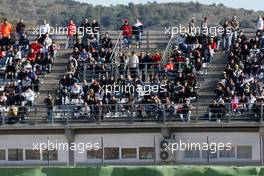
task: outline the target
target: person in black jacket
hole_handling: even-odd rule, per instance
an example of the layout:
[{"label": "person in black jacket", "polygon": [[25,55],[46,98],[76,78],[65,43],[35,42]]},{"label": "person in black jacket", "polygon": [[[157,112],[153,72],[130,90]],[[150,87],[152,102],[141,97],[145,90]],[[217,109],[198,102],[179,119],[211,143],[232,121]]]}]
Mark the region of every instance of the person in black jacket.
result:
[{"label": "person in black jacket", "polygon": [[82,33],[82,37],[83,35],[82,39],[82,43],[85,47],[86,46],[88,45],[87,41],[88,43],[88,38],[89,36],[92,32],[91,24],[89,22],[88,18],[86,18],[83,23],[82,23],[80,27],[81,27],[80,30]]},{"label": "person in black jacket", "polygon": [[100,26],[98,22],[94,19],[93,18],[92,25],[92,31],[95,36],[96,34],[96,39],[99,44],[100,40]]}]

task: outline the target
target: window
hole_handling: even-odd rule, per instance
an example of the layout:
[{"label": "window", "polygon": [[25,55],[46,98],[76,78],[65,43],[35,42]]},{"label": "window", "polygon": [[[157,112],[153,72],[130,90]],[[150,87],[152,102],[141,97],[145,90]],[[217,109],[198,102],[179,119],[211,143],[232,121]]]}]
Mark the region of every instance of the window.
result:
[{"label": "window", "polygon": [[91,149],[93,150],[87,150],[87,159],[101,159],[102,157],[102,149],[97,150]]},{"label": "window", "polygon": [[199,149],[195,150],[196,149],[192,149],[190,150],[185,150],[184,153],[184,158],[188,159],[195,158],[200,158],[200,150]]},{"label": "window", "polygon": [[29,149],[25,151],[26,159],[27,160],[40,160],[40,151],[38,150],[33,150]]},{"label": "window", "polygon": [[8,161],[22,161],[23,159],[23,149],[8,149]]},{"label": "window", "polygon": [[44,150],[43,152],[42,150],[43,159],[44,161],[51,160],[58,160],[58,151],[56,150]]},{"label": "window", "polygon": [[140,147],[139,150],[139,159],[153,159],[154,157],[154,148],[152,147]]},{"label": "window", "polygon": [[237,146],[237,158],[240,159],[252,159],[252,146]]},{"label": "window", "polygon": [[213,151],[208,150],[210,151],[206,150],[202,150],[202,157],[203,159],[207,159],[209,154],[209,158],[213,159],[217,159],[217,152],[213,153],[212,154]]},{"label": "window", "polygon": [[235,158],[235,147],[231,147],[231,150],[226,150],[228,149],[221,150],[219,151],[220,153],[219,157],[222,158]]},{"label": "window", "polygon": [[133,159],[137,158],[137,152],[136,148],[122,148],[122,159],[128,159],[135,158]]},{"label": "window", "polygon": [[119,159],[119,148],[104,148],[104,158],[107,160],[114,160]]},{"label": "window", "polygon": [[0,160],[6,160],[6,150],[1,149],[0,152]]}]

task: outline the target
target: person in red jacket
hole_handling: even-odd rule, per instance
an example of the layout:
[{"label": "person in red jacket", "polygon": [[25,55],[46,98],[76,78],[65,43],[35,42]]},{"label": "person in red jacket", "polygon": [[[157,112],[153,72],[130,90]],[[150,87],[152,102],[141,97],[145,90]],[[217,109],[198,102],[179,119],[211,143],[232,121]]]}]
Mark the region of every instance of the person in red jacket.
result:
[{"label": "person in red jacket", "polygon": [[152,57],[152,62],[156,63],[158,63],[153,65],[156,67],[158,67],[160,62],[162,58],[159,52],[155,52],[153,56]]},{"label": "person in red jacket", "polygon": [[33,48],[32,48],[30,52],[29,52],[27,56],[27,60],[30,61],[31,64],[34,63],[35,59],[36,61],[36,54]]},{"label": "person in red jacket", "polygon": [[70,21],[67,27],[67,39],[65,47],[66,50],[69,46],[70,47],[72,48],[74,43],[74,38],[76,34],[76,26],[73,20],[70,20]]},{"label": "person in red jacket", "polygon": [[217,47],[217,45],[215,41],[214,42],[213,38],[211,38],[208,45],[209,57],[209,61],[211,62],[213,60],[215,51]]},{"label": "person in red jacket", "polygon": [[126,20],[125,18],[124,23],[121,27],[120,30],[124,31],[123,32],[123,41],[126,46],[126,47],[130,48],[131,46],[132,29],[132,26],[129,24],[127,18]]},{"label": "person in red jacket", "polygon": [[31,44],[30,43],[30,48],[34,50],[35,53],[38,53],[42,47],[42,46],[36,39],[36,41]]}]

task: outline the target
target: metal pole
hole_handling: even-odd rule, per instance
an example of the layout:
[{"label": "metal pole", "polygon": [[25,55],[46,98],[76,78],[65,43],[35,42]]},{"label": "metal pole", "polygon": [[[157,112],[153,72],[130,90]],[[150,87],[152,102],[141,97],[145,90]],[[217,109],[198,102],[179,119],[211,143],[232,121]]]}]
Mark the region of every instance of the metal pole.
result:
[{"label": "metal pole", "polygon": [[229,110],[228,122],[231,120],[231,111],[232,113],[231,109],[231,105],[229,104],[228,104],[228,112]]},{"label": "metal pole", "polygon": [[149,79],[148,74],[148,68],[146,62],[145,65],[145,72],[144,70],[145,74],[145,81],[149,82],[147,81],[149,81],[148,77]]},{"label": "metal pole", "polygon": [[156,148],[156,137],[154,135],[154,165],[156,165],[156,151],[157,153]]},{"label": "metal pole", "polygon": [[147,31],[147,49],[149,49],[149,31]]},{"label": "metal pole", "polygon": [[104,153],[104,139],[102,135],[101,140],[101,147],[102,155],[101,159],[102,157],[101,162],[102,166],[104,166],[104,156],[105,158]]},{"label": "metal pole", "polygon": [[263,103],[261,103],[261,115],[260,120],[262,123],[263,119]]}]

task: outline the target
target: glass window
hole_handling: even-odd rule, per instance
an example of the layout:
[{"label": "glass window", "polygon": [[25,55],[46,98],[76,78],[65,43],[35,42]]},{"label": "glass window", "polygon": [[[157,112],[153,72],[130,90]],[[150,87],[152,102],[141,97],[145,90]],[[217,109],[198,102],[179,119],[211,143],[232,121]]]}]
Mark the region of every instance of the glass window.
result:
[{"label": "glass window", "polygon": [[6,160],[6,150],[1,149],[0,152],[0,160]]},{"label": "glass window", "polygon": [[23,149],[8,149],[8,161],[22,161],[23,159]]},{"label": "glass window", "polygon": [[104,148],[104,158],[107,160],[114,160],[119,159],[119,148]]},{"label": "glass window", "polygon": [[252,159],[252,146],[237,146],[237,158],[240,159]]},{"label": "glass window", "polygon": [[185,150],[184,153],[184,158],[188,159],[191,158],[200,158],[200,150],[196,149],[198,150],[192,149],[190,150]]},{"label": "glass window", "polygon": [[43,152],[42,150],[43,160],[47,161],[48,160],[58,160],[58,151],[56,150],[44,150]]},{"label": "glass window", "polygon": [[154,148],[152,147],[140,147],[139,150],[139,159],[153,159],[154,157]]},{"label": "glass window", "polygon": [[91,149],[93,150],[87,150],[87,159],[101,159],[102,157],[102,150],[101,149],[97,150]]},{"label": "glass window", "polygon": [[29,149],[25,151],[26,159],[27,160],[40,160],[40,151],[38,150],[33,150]]},{"label": "glass window", "polygon": [[235,158],[235,147],[231,147],[231,150],[227,150],[226,147],[224,150],[220,150],[219,153],[220,154],[219,157],[222,158]]},{"label": "glass window", "polygon": [[209,158],[216,159],[217,159],[217,152],[213,153],[211,152],[213,151],[208,150],[210,151],[204,150],[202,150],[202,157],[203,159],[207,159],[209,155]]},{"label": "glass window", "polygon": [[137,158],[137,152],[136,148],[122,148],[122,159]]}]

